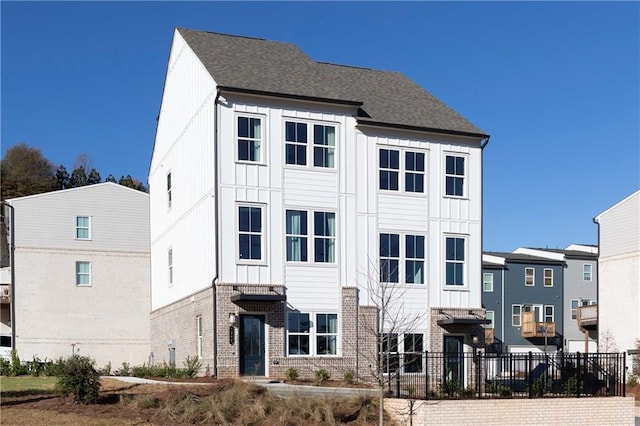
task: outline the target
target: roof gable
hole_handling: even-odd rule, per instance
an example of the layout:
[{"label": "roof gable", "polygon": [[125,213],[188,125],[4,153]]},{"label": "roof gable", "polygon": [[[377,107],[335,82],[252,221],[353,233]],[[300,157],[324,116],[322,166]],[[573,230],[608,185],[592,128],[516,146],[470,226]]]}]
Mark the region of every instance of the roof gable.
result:
[{"label": "roof gable", "polygon": [[317,62],[311,59],[295,45],[261,39],[235,36],[177,28],[177,30],[198,57],[219,87],[223,88],[257,92],[279,96],[299,97],[361,105],[356,118],[360,123],[388,126],[397,126],[486,138],[487,134],[402,74],[391,72]]}]

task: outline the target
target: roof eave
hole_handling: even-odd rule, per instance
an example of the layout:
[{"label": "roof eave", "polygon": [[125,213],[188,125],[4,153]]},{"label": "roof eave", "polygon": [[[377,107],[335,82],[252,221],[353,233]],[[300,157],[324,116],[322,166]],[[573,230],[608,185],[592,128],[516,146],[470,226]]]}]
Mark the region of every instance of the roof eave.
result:
[{"label": "roof eave", "polygon": [[246,94],[261,96],[281,98],[314,102],[327,103],[355,107],[359,107],[363,105],[363,102],[358,101],[335,99],[300,95],[263,91],[251,89],[228,86],[218,86],[218,89],[222,92],[226,92]]},{"label": "roof eave", "polygon": [[434,133],[468,137],[484,139],[489,137],[489,135],[482,133],[470,132],[458,130],[446,129],[442,129],[427,127],[407,125],[405,124],[381,122],[357,118],[359,124],[368,126],[392,128],[399,129]]}]

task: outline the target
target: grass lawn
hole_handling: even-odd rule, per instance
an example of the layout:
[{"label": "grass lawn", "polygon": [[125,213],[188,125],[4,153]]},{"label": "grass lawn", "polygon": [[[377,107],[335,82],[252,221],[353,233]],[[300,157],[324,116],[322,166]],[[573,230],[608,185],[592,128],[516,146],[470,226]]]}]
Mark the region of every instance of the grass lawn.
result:
[{"label": "grass lawn", "polygon": [[51,393],[55,393],[55,385],[57,381],[57,377],[36,377],[26,376],[10,377],[2,376],[0,379],[0,393],[4,396],[14,396],[34,394]]}]

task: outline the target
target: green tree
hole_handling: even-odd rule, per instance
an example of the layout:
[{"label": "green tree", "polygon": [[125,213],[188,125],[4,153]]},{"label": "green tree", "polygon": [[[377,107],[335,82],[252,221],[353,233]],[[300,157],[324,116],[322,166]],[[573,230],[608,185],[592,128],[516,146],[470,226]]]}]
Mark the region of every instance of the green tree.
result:
[{"label": "green tree", "polygon": [[117,183],[116,179],[115,178],[112,174],[109,174],[105,180],[105,182],[108,182]]},{"label": "green tree", "polygon": [[118,184],[134,189],[138,190],[142,192],[147,192],[147,189],[145,185],[140,181],[131,177],[131,175],[126,175],[128,176],[123,176],[119,179]]},{"label": "green tree", "polygon": [[60,165],[56,171],[55,176],[55,189],[60,190],[65,189],[69,187],[69,183],[70,177],[68,171],[64,165]]},{"label": "green tree", "polygon": [[46,158],[42,154],[40,149],[33,147],[29,147],[26,143],[21,143],[10,148],[9,149],[0,163],[0,171],[1,179],[0,190],[2,200],[12,198],[36,194],[50,191],[54,189],[54,165]]},{"label": "green tree", "polygon": [[89,185],[96,184],[101,182],[101,177],[98,171],[94,168],[92,168],[87,178],[87,184]]},{"label": "green tree", "polygon": [[84,186],[88,185],[88,178],[85,170],[83,166],[79,166],[73,170],[70,180],[69,186],[73,188]]}]

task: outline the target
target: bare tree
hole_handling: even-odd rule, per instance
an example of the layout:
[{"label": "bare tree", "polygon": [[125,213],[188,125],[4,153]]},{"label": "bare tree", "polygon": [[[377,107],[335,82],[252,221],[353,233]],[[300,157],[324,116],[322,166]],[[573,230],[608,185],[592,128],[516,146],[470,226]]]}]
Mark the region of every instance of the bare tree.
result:
[{"label": "bare tree", "polygon": [[605,353],[615,353],[619,352],[617,344],[611,330],[607,329],[600,334],[598,346],[598,352]]},{"label": "bare tree", "polygon": [[421,315],[410,311],[406,306],[407,299],[406,295],[407,287],[394,282],[394,277],[397,273],[397,266],[391,265],[382,259],[379,264],[369,260],[369,270],[361,273],[361,282],[359,286],[365,291],[365,304],[374,307],[377,312],[377,321],[373,324],[364,322],[362,331],[365,336],[365,341],[376,341],[375,348],[368,347],[360,348],[359,355],[370,367],[371,373],[377,385],[379,402],[379,424],[383,426],[384,416],[384,393],[385,385],[397,375],[401,373],[402,368],[410,361],[404,358],[400,359],[399,347],[405,346],[405,337],[412,334],[424,320]]}]

